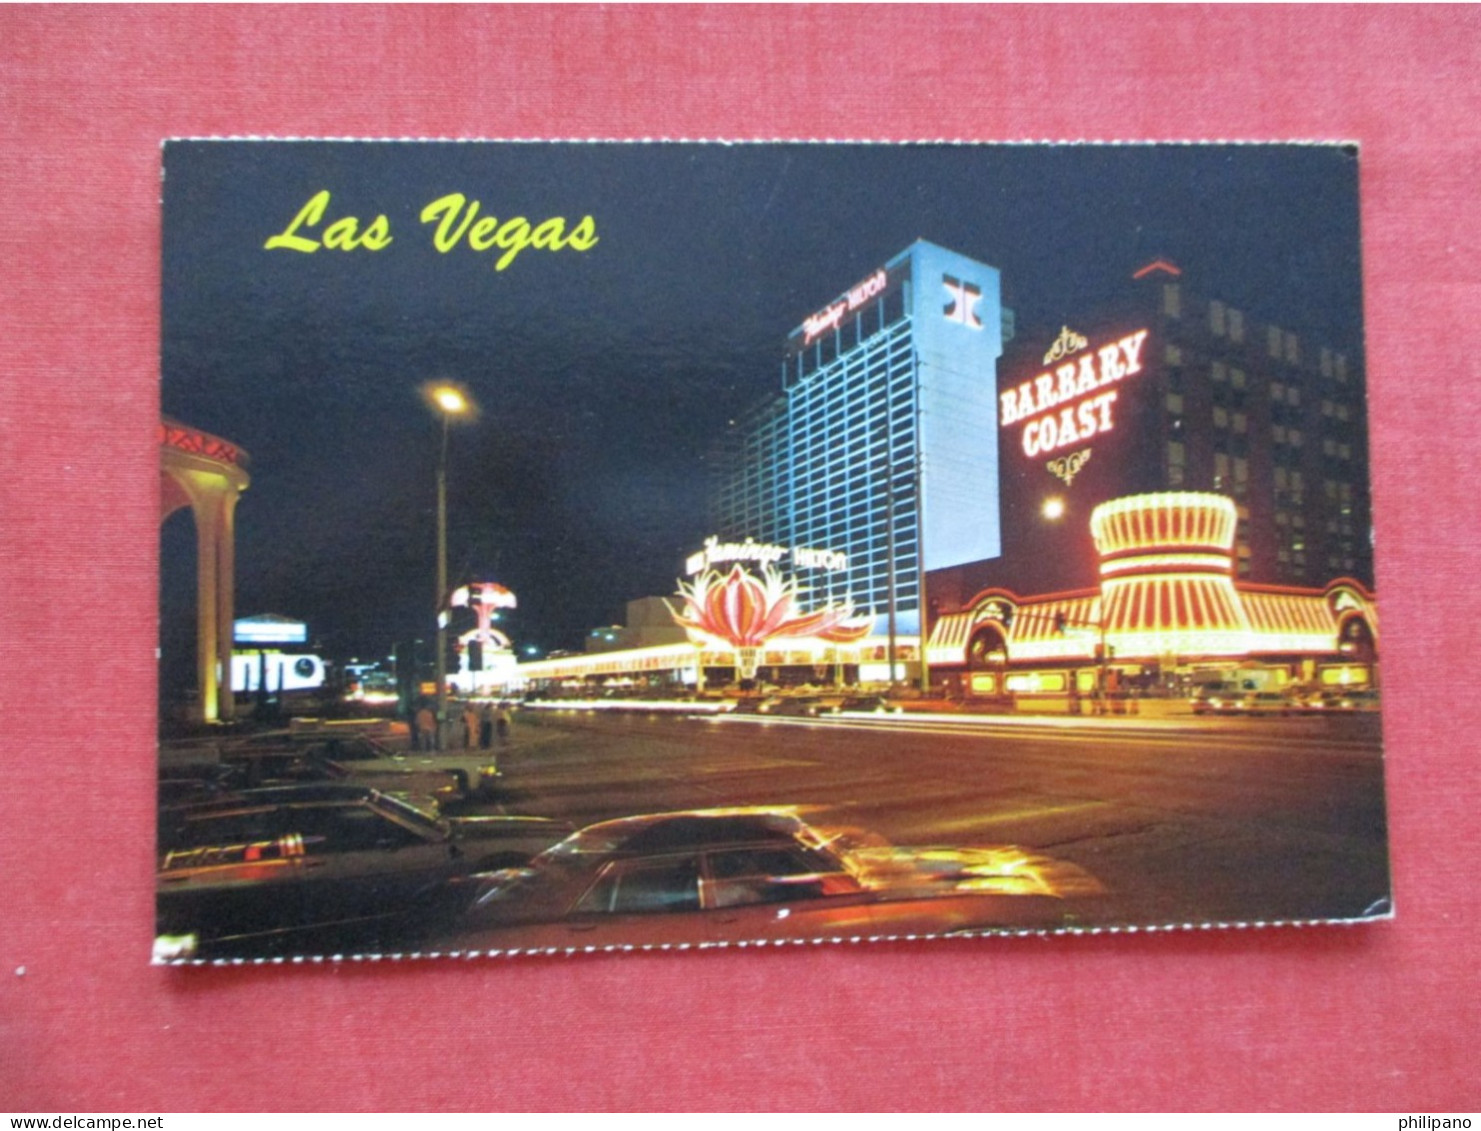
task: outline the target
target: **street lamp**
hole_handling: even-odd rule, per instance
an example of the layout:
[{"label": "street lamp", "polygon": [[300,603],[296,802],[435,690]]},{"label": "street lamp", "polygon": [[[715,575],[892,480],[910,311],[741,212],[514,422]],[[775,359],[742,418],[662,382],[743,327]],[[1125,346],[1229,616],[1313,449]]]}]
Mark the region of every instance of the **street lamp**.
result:
[{"label": "street lamp", "polygon": [[469,394],[458,385],[446,382],[430,382],[422,386],[422,394],[440,418],[442,423],[436,478],[437,506],[436,540],[437,544],[436,611],[437,627],[435,665],[436,685],[436,748],[441,750],[447,714],[447,688],[446,637],[450,616],[447,606],[447,546],[446,473],[449,425],[453,419],[470,420],[476,416],[476,406]]}]

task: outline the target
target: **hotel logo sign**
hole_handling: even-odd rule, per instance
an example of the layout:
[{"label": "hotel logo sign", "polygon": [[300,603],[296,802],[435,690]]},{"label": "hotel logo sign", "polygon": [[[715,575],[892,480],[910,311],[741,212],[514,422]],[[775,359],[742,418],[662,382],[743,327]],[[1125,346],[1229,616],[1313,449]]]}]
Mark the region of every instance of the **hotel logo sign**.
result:
[{"label": "hotel logo sign", "polygon": [[825,332],[838,329],[844,315],[855,311],[884,292],[888,283],[887,272],[882,268],[847,291],[840,299],[803,320],[804,345],[809,345]]},{"label": "hotel logo sign", "polygon": [[850,566],[847,554],[830,550],[759,543],[748,537],[742,542],[722,542],[714,534],[706,539],[702,549],[688,556],[685,562],[685,573],[690,576],[700,573],[718,563],[735,562],[755,562],[763,566],[772,566],[790,556],[790,564],[795,568],[845,570]]},{"label": "hotel logo sign", "polygon": [[949,321],[956,322],[970,329],[981,331],[983,324],[976,308],[982,296],[982,289],[975,284],[958,279],[944,274],[942,281],[950,300],[943,309],[943,316]]}]

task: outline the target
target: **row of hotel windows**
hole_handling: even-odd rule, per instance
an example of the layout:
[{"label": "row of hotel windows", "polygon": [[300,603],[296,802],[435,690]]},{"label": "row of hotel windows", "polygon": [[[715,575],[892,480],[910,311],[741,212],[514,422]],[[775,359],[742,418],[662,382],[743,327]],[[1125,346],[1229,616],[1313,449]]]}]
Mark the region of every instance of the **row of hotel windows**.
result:
[{"label": "row of hotel windows", "polygon": [[[1249,461],[1245,458],[1215,451],[1213,459],[1213,490],[1229,492],[1239,499],[1247,493],[1249,477]],[[1304,479],[1300,471],[1275,464],[1272,473],[1277,501],[1289,496],[1298,507],[1304,494]],[[1340,504],[1341,514],[1349,517],[1353,511],[1354,490],[1351,481],[1327,478],[1323,482],[1323,496],[1328,502]],[[1181,441],[1170,441],[1167,445],[1168,484],[1174,488],[1186,484],[1187,448]]]},{"label": "row of hotel windows", "polygon": [[[1216,404],[1212,410],[1212,421],[1215,429],[1231,431],[1236,437],[1245,437],[1249,430],[1247,413],[1232,411]],[[1276,445],[1299,449],[1304,444],[1304,432],[1283,422],[1271,424],[1271,440]],[[1353,444],[1328,436],[1321,440],[1323,456],[1350,461],[1353,457]],[[1180,394],[1168,394],[1165,403],[1168,412],[1173,418],[1169,426],[1173,432],[1181,431],[1184,426],[1184,400]],[[1237,438],[1233,446],[1236,454],[1248,454],[1248,442]],[[1216,440],[1220,448],[1230,447],[1223,440]],[[1181,441],[1172,441],[1179,449],[1183,446]]]},{"label": "row of hotel windows", "polygon": [[[1210,363],[1209,376],[1215,386],[1214,399],[1227,399],[1226,387],[1244,391],[1248,386],[1248,376],[1242,368],[1229,366],[1226,362],[1215,360]],[[1184,390],[1184,373],[1179,367],[1183,364],[1183,352],[1181,346],[1169,345],[1165,347],[1165,358],[1170,368],[1168,374],[1168,387],[1177,393]],[[1268,387],[1269,396],[1272,401],[1298,407],[1301,403],[1300,387],[1294,384],[1272,379]],[[1320,401],[1321,415],[1345,421],[1356,415],[1349,403],[1326,397]]]},{"label": "row of hotel windows", "polygon": [[[1243,312],[1218,300],[1211,300],[1208,305],[1208,328],[1212,335],[1240,343],[1245,340],[1245,321]],[[1293,364],[1300,363],[1300,343],[1297,335],[1270,324],[1266,329],[1266,348],[1269,356]],[[1326,347],[1320,347],[1319,367],[1323,376],[1345,382],[1348,374],[1345,356]],[[1163,292],[1163,311],[1168,317],[1181,318],[1183,304],[1180,284],[1166,283]]]}]

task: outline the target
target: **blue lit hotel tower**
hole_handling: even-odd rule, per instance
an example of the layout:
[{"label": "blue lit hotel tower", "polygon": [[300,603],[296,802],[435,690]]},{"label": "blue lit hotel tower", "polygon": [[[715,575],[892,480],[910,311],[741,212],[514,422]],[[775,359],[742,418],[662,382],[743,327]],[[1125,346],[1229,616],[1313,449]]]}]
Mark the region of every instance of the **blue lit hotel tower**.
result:
[{"label": "blue lit hotel tower", "polygon": [[798,570],[795,576],[803,608],[845,601],[876,616],[876,632],[885,632],[892,587],[898,632],[918,633],[923,571],[997,558],[1001,550],[998,480],[996,366],[1004,340],[999,271],[926,241],[918,241],[812,314],[789,335],[781,368],[781,394],[737,421],[719,455],[714,515],[721,538],[841,551],[849,558],[845,570]]}]

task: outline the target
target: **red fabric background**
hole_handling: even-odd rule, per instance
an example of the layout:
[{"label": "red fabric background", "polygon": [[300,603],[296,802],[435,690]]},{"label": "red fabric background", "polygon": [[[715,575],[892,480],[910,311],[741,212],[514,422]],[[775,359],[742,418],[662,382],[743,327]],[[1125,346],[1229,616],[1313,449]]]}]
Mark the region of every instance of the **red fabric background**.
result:
[{"label": "red fabric background", "polygon": [[[720,1108],[1471,1109],[1479,1108],[1477,745],[1481,706],[1474,679],[1481,474],[1469,453],[1478,399],[1477,179],[1481,179],[1481,13],[1475,8],[552,7],[509,8],[0,8],[0,326],[4,460],[0,569],[0,1108],[27,1110]],[[975,139],[1356,139],[1362,143],[1368,347],[1397,921],[1383,925],[542,960],[185,971],[149,967],[157,490],[159,140],[179,135]]]}]

